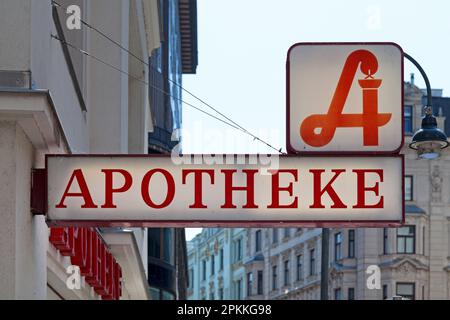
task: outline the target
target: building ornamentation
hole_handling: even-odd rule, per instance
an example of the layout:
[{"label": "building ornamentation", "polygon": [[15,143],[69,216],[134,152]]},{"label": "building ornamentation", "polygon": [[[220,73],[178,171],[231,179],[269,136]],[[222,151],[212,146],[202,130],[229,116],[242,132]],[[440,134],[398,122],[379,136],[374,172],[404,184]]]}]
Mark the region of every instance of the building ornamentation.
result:
[{"label": "building ornamentation", "polygon": [[442,185],[442,178],[441,173],[439,169],[439,166],[435,165],[434,165],[432,170],[431,177],[432,200],[432,202],[441,202],[442,198],[442,191],[441,193]]}]

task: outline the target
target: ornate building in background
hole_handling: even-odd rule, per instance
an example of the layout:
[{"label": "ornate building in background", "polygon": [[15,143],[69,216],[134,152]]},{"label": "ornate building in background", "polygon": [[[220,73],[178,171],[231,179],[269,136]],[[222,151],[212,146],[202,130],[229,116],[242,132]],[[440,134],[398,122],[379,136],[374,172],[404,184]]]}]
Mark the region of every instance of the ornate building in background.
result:
[{"label": "ornate building in background", "polygon": [[[446,148],[438,160],[418,160],[415,151],[408,148],[413,134],[420,126],[425,99],[423,91],[414,85],[412,76],[411,82],[405,84],[404,114],[405,146],[402,151],[405,156],[405,196],[406,224],[400,228],[380,228],[330,229],[329,299],[392,299],[399,296],[409,299],[450,299],[450,151]],[[247,256],[245,260],[246,276],[247,282],[253,285],[246,293],[246,299],[320,299],[321,229],[248,229]],[[439,128],[450,134],[450,122],[445,120],[450,114],[450,98],[442,98],[442,90],[433,90],[433,111],[437,118]],[[380,269],[380,285],[378,289],[369,289],[367,282],[371,265]]]},{"label": "ornate building in background", "polygon": [[236,229],[226,228],[209,228],[204,230],[188,243],[188,272],[189,278],[188,295],[188,299],[195,300],[226,300],[230,299],[237,300],[244,299],[246,291],[245,276],[244,259],[246,243],[246,229],[240,228]]}]

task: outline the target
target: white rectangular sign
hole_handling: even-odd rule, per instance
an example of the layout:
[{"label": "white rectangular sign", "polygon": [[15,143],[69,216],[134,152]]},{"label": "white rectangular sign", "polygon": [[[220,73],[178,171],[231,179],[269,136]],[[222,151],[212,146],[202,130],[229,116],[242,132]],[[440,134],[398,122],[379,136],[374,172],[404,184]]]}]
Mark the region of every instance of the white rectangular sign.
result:
[{"label": "white rectangular sign", "polygon": [[397,44],[391,43],[297,43],[289,49],[287,60],[287,143],[289,152],[298,153],[314,152],[319,153],[370,153],[391,154],[398,153],[403,144],[403,51]]},{"label": "white rectangular sign", "polygon": [[338,157],[258,156],[251,155],[239,156],[214,156],[215,163],[211,165],[211,159],[201,155],[176,157],[164,156],[109,156],[49,155],[46,162],[47,178],[47,217],[49,225],[142,226],[238,226],[242,227],[259,226],[273,227],[290,226],[352,226],[399,225],[404,219],[403,196],[403,156],[381,157]]}]

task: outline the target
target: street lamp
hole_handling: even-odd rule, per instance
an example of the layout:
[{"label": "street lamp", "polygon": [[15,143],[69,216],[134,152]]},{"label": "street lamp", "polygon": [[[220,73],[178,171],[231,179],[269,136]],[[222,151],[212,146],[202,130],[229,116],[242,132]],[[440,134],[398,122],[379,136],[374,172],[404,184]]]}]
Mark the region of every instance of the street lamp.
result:
[{"label": "street lamp", "polygon": [[[424,109],[425,111],[425,115],[422,119],[421,128],[415,132],[412,138],[412,143],[410,143],[409,147],[417,151],[419,158],[426,159],[435,159],[439,157],[441,149],[448,147],[449,143],[446,134],[438,128],[436,119],[432,113],[432,93],[430,83],[427,76],[419,63],[408,54],[404,53],[404,57],[414,64],[420,72],[426,84],[427,96],[427,105]],[[328,300],[328,278],[329,256],[329,228],[322,228],[322,238],[321,269],[321,273],[320,296],[321,300]]]},{"label": "street lamp", "polygon": [[419,158],[426,159],[435,159],[439,157],[441,149],[447,148],[449,144],[445,133],[437,127],[437,122],[432,113],[432,95],[430,83],[427,76],[422,68],[417,61],[404,52],[404,57],[413,63],[418,69],[425,80],[427,93],[427,104],[425,108],[425,115],[422,119],[421,128],[415,132],[412,138],[412,143],[408,146],[412,149],[417,150]]}]

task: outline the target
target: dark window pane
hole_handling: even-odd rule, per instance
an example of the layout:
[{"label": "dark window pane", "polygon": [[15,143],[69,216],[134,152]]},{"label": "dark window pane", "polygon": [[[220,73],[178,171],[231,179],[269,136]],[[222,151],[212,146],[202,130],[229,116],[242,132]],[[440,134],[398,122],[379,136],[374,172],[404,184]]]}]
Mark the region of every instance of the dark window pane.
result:
[{"label": "dark window pane", "polygon": [[412,113],[412,106],[408,105],[406,106],[404,106],[404,129],[405,133],[410,134],[413,132]]}]

